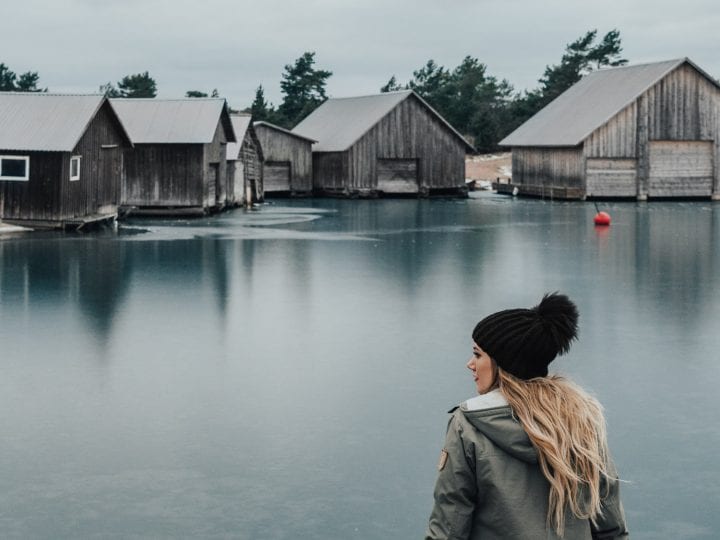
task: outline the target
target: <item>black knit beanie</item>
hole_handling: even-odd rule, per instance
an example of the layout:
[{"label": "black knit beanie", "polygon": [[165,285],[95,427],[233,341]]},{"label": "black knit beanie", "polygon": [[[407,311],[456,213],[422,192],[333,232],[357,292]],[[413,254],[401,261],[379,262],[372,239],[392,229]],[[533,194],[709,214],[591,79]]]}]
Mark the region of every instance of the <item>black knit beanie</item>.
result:
[{"label": "black knit beanie", "polygon": [[553,361],[557,355],[566,353],[569,349],[572,341],[577,338],[578,311],[574,303],[565,295],[553,293],[546,294],[538,305],[530,309],[509,309],[492,314],[480,321],[476,326],[472,335],[474,342],[490,356],[501,369],[523,380],[548,375],[548,364]]}]

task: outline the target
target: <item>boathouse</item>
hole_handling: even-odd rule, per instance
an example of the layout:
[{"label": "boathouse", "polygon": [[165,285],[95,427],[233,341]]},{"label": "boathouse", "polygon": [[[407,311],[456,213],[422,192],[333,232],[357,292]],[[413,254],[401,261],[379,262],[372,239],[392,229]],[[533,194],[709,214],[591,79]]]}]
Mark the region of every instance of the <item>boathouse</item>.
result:
[{"label": "boathouse", "polygon": [[265,161],[263,170],[264,190],[267,195],[304,195],[312,193],[312,144],[317,141],[267,122],[260,121],[253,124],[262,148]]},{"label": "boathouse", "polygon": [[122,151],[132,145],[110,102],[102,95],[61,95],[57,94],[0,92],[0,218],[7,222],[36,227],[80,227],[91,221],[114,220],[117,215],[122,171]]},{"label": "boathouse", "polygon": [[237,142],[228,143],[226,149],[227,169],[226,204],[230,206],[242,204],[250,205],[255,202],[260,202],[264,199],[263,152],[249,114],[231,114],[231,121]]},{"label": "boathouse", "polygon": [[412,90],[357,97],[329,99],[300,123],[292,131],[318,141],[313,147],[313,189],[322,194],[352,196],[451,194],[466,195],[465,178],[465,153],[474,151],[473,147],[440,115]]},{"label": "boathouse", "polygon": [[503,191],[516,190],[521,195],[574,199],[595,198],[707,198],[720,199],[720,84],[690,60],[684,59],[598,70],[587,75],[499,143],[512,149],[512,183],[498,186]]},{"label": "boathouse", "polygon": [[225,205],[226,159],[226,145],[236,140],[225,100],[218,98],[158,99],[127,98],[111,100],[135,147],[124,155],[124,178],[122,183],[121,204],[128,211],[134,213],[164,215],[201,215],[221,208]]}]

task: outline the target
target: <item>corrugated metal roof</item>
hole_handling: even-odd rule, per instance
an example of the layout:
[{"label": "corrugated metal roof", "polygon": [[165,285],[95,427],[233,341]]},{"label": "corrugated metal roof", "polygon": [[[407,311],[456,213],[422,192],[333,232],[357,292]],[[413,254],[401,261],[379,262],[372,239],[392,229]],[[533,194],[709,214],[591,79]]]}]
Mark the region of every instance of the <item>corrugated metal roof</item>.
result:
[{"label": "corrugated metal roof", "polygon": [[631,66],[603,69],[589,73],[499,143],[504,146],[577,146],[593,132],[634,101],[647,90],[680,65],[687,62],[716,84],[715,80],[688,59],[684,58],[674,60]]},{"label": "corrugated metal roof", "polygon": [[410,96],[416,97],[427,109],[447,126],[470,150],[475,150],[444,118],[419,96],[411,90],[406,90],[366,96],[343,98],[331,98],[325,102],[293,129],[293,133],[302,134],[318,141],[313,148],[313,152],[345,151],[363,136],[386,115],[400,103]]},{"label": "corrugated metal roof", "polygon": [[252,118],[251,115],[245,114],[230,114],[233,130],[235,134],[237,142],[229,142],[226,147],[226,160],[234,160],[238,159],[241,145]]},{"label": "corrugated metal roof", "polygon": [[170,100],[153,98],[142,99],[132,98],[110,100],[120,119],[134,144],[170,143],[177,144],[204,144],[212,142],[225,105],[225,100],[221,98],[194,98]]},{"label": "corrugated metal roof", "polygon": [[312,150],[325,152],[346,150],[396,106],[410,95],[411,91],[392,92],[375,95],[344,98],[331,98],[326,101],[293,129],[293,133],[299,133],[318,141]]},{"label": "corrugated metal roof", "polygon": [[0,150],[35,151],[50,151],[71,152],[75,147],[105,99],[103,95],[67,95],[40,93],[28,93],[0,92]]},{"label": "corrugated metal roof", "polygon": [[314,139],[286,129],[271,123],[264,121],[258,121],[253,123],[254,127],[262,126],[284,133],[288,135],[308,141],[312,143],[319,142]]}]

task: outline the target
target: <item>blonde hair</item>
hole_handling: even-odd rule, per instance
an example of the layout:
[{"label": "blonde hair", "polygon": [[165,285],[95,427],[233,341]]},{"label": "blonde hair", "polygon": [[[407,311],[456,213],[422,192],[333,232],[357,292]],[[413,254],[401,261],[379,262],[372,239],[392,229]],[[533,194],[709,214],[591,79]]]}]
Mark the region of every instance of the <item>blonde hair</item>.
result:
[{"label": "blonde hair", "polygon": [[599,402],[574,383],[562,377],[553,375],[525,380],[517,378],[499,368],[496,383],[537,450],[540,469],[550,485],[548,500],[548,525],[552,525],[560,537],[564,535],[565,513],[568,509],[579,519],[595,520],[601,514],[601,485],[607,473],[608,453],[605,421],[602,407]]}]

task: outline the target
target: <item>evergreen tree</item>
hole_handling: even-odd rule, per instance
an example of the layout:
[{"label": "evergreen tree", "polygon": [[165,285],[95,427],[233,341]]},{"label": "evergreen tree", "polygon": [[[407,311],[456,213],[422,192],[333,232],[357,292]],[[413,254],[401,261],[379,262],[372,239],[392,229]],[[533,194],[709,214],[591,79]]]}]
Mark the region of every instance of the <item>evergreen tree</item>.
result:
[{"label": "evergreen tree", "polygon": [[37,84],[39,80],[39,76],[37,72],[32,72],[28,71],[28,72],[23,73],[18,77],[16,85],[16,90],[23,92],[47,92],[47,88],[43,89],[38,87]]},{"label": "evergreen tree", "polygon": [[109,98],[115,98],[120,97],[120,93],[114,85],[110,82],[103,85],[100,85],[98,91],[102,94]]},{"label": "evergreen tree", "polygon": [[38,73],[29,71],[21,74],[18,76],[12,71],[4,63],[0,63],[0,91],[35,92],[47,92],[47,88],[43,89],[37,86],[39,79]]},{"label": "evergreen tree", "polygon": [[190,90],[186,92],[185,96],[188,98],[204,98],[208,97],[208,94],[204,92],[195,90]]},{"label": "evergreen tree", "polygon": [[16,74],[9,69],[10,68],[3,63],[0,63],[0,91],[12,91],[16,90],[15,84],[16,78]]},{"label": "evergreen tree", "polygon": [[263,86],[261,84],[256,90],[254,99],[249,110],[250,113],[254,121],[269,121],[273,120],[274,112],[275,112],[265,99]]},{"label": "evergreen tree", "polygon": [[121,97],[128,98],[154,98],[157,94],[157,89],[155,80],[147,72],[124,76],[117,84],[117,88]]},{"label": "evergreen tree", "polygon": [[402,90],[407,89],[399,84],[396,79],[395,75],[393,75],[386,84],[380,88],[380,93],[384,93]]},{"label": "evergreen tree", "polygon": [[325,70],[318,70],[313,67],[315,63],[315,52],[306,52],[291,65],[286,65],[280,85],[284,98],[278,109],[277,122],[284,127],[292,128],[314,110],[327,99],[325,88],[328,79],[333,73]]},{"label": "evergreen tree", "polygon": [[422,68],[413,72],[413,77],[406,87],[413,90],[429,103],[433,107],[439,111],[447,111],[452,101],[452,88],[450,72],[446,70],[443,66],[438,66],[431,58]]}]

